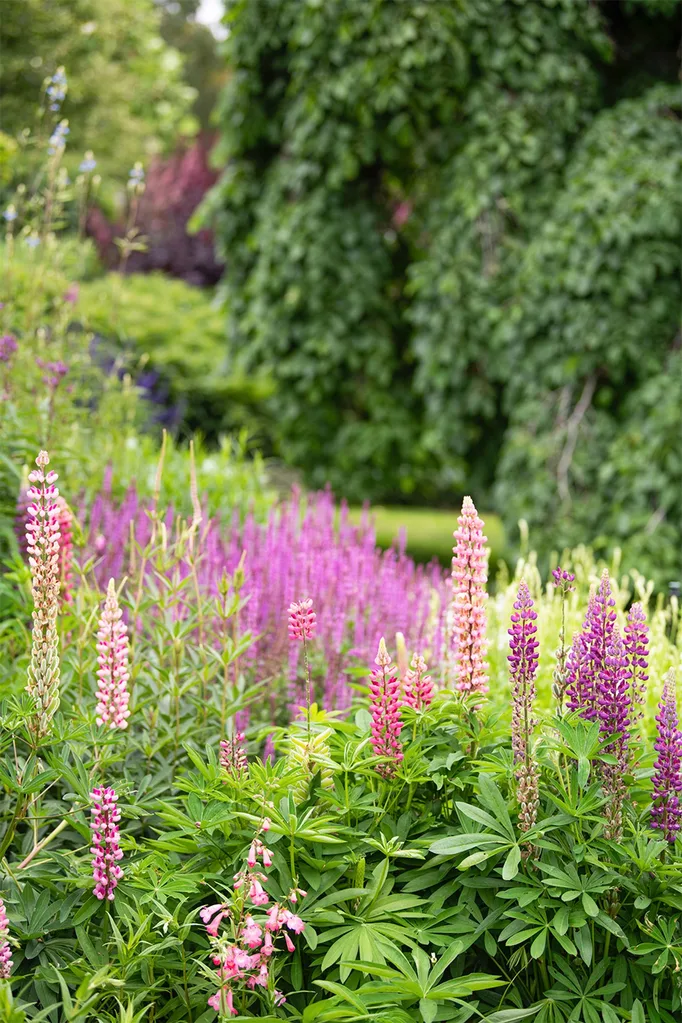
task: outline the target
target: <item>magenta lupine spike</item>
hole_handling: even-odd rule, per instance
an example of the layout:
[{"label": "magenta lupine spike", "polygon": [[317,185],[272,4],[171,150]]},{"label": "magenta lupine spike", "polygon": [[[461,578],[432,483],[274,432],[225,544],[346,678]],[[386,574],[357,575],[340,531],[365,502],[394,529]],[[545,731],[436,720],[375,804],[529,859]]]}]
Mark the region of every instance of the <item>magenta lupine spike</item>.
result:
[{"label": "magenta lupine spike", "polygon": [[509,667],[512,686],[512,741],[519,808],[519,829],[525,832],[536,824],[539,802],[539,771],[531,748],[532,733],[536,723],[533,705],[536,692],[536,675],[538,666],[537,615],[527,584],[521,580],[511,617]]},{"label": "magenta lupine spike", "polygon": [[313,609],[313,603],[312,599],[308,599],[298,602],[292,602],[288,609],[288,614],[289,618],[288,625],[290,638],[302,641],[312,639],[316,624],[316,615]]},{"label": "magenta lupine spike", "polygon": [[486,607],[487,555],[485,544],[487,539],[483,534],[483,523],[478,514],[471,498],[467,496],[463,502],[461,515],[458,519],[459,528],[455,532],[456,544],[452,561],[452,581],[453,589],[450,624],[455,688],[465,693],[486,693],[488,689],[488,676],[485,656],[487,649],[486,631],[487,623]]},{"label": "magenta lupine spike", "polygon": [[597,682],[597,705],[600,730],[603,736],[614,736],[604,748],[605,752],[617,757],[618,764],[603,764],[602,773],[605,793],[609,799],[605,811],[605,837],[618,842],[622,837],[622,814],[626,791],[624,777],[628,768],[629,754],[629,730],[631,719],[630,687],[627,656],[623,642],[618,632],[614,630],[605,655],[605,661]]},{"label": "magenta lupine spike", "polygon": [[100,900],[114,901],[115,890],[123,873],[119,863],[123,856],[119,843],[119,833],[118,824],[121,817],[117,802],[117,796],[113,788],[94,788],[91,794],[93,805],[91,809],[92,821],[93,844],[91,848],[93,873],[95,882],[94,895]]},{"label": "magenta lupine spike", "polygon": [[419,654],[415,653],[412,659],[411,664],[405,675],[404,702],[409,706],[419,711],[427,709],[433,701],[433,686],[431,676],[427,674],[427,665],[425,659]]},{"label": "magenta lupine spike", "polygon": [[662,837],[673,845],[682,827],[682,732],[679,727],[676,696],[674,671],[671,669],[666,676],[659,711],[656,717],[657,733],[655,748],[658,754],[654,767],[651,816],[650,821],[651,827],[662,832]]},{"label": "magenta lupine spike", "polygon": [[649,631],[646,619],[646,614],[641,603],[637,602],[632,605],[628,613],[625,629],[625,649],[628,661],[629,682],[633,721],[641,719],[643,715],[642,707],[646,696],[646,684],[649,678],[648,671],[648,635]]},{"label": "magenta lupine spike", "polygon": [[9,978],[13,963],[12,958],[11,948],[7,939],[9,932],[9,924],[4,903],[0,897],[0,979],[5,979]]},{"label": "magenta lupine spike", "polygon": [[128,708],[129,696],[127,685],[129,678],[129,641],[126,627],[122,620],[122,612],[119,606],[114,579],[110,579],[97,634],[98,668],[97,673],[98,683],[96,721],[99,726],[105,725],[112,729],[126,729],[130,712]]},{"label": "magenta lupine spike", "polygon": [[614,633],[616,620],[615,601],[611,593],[608,571],[604,570],[597,592],[591,594],[580,638],[569,653],[567,664],[567,684],[568,708],[573,711],[577,710],[587,720],[595,720],[598,716],[598,682],[605,665],[607,649]]},{"label": "magenta lupine spike", "polygon": [[222,769],[236,781],[244,778],[248,771],[248,762],[247,755],[243,747],[245,741],[245,737],[244,733],[238,732],[233,737],[227,740],[221,740],[220,745],[221,749],[220,756],[220,762]]},{"label": "magenta lupine spike", "polygon": [[28,497],[31,503],[27,507],[28,520],[26,526],[27,551],[32,578],[32,593],[34,605],[31,659],[29,664],[27,689],[35,704],[34,729],[38,738],[47,735],[53,717],[59,705],[59,690],[60,670],[56,624],[59,607],[60,584],[59,571],[59,517],[57,500],[60,494],[54,485],[58,477],[54,472],[43,472],[50,461],[47,452],[41,451],[36,459],[38,469],[29,473]]},{"label": "magenta lupine spike", "polygon": [[382,637],[375,662],[378,667],[371,670],[370,684],[371,742],[375,755],[387,758],[386,762],[377,766],[376,771],[385,778],[390,779],[395,775],[397,767],[403,759],[403,754],[400,735],[403,726],[400,716],[400,683]]},{"label": "magenta lupine spike", "polygon": [[565,593],[572,592],[575,588],[573,584],[575,580],[575,574],[569,572],[558,566],[552,571],[552,575],[555,587]]}]

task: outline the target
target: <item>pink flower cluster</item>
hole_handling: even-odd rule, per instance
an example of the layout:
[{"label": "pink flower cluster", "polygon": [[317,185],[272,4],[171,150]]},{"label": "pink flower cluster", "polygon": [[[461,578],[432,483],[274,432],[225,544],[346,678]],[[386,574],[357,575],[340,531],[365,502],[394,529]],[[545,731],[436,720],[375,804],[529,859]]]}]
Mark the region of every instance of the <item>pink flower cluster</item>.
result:
[{"label": "pink flower cluster", "polygon": [[130,712],[128,708],[129,696],[127,685],[129,679],[128,650],[129,641],[125,624],[121,621],[122,613],[118,603],[114,579],[110,579],[97,634],[98,668],[97,672],[98,682],[96,721],[99,726],[105,725],[112,729],[126,729]]},{"label": "pink flower cluster", "polygon": [[10,975],[10,973],[13,963],[11,956],[11,949],[7,939],[9,931],[9,925],[3,899],[0,897],[0,979],[7,979]]},{"label": "pink flower cluster", "polygon": [[298,602],[293,602],[288,609],[288,625],[289,635],[291,639],[303,641],[312,639],[316,624],[316,614],[313,610],[313,600],[311,598]]},{"label": "pink flower cluster", "polygon": [[119,844],[119,834],[118,823],[121,817],[117,802],[116,792],[111,788],[95,788],[91,794],[93,805],[91,809],[92,818],[91,827],[93,834],[92,855],[93,877],[95,881],[94,895],[100,900],[114,901],[115,889],[124,873],[118,863],[124,856]]},{"label": "pink flower cluster", "polygon": [[221,740],[220,764],[222,768],[233,780],[237,781],[244,777],[248,770],[248,760],[243,745],[245,741],[245,735],[241,732],[237,732],[234,737],[227,740]]},{"label": "pink flower cluster", "polygon": [[452,602],[450,610],[450,624],[454,681],[457,689],[465,693],[486,693],[488,689],[488,676],[485,656],[487,649],[486,631],[487,625],[486,602],[487,563],[486,538],[483,534],[483,522],[478,515],[472,499],[467,496],[463,502],[461,515],[458,519],[459,528],[454,533],[456,544],[453,550],[452,569]]},{"label": "pink flower cluster", "polygon": [[431,676],[427,674],[427,665],[425,659],[419,654],[415,653],[412,659],[411,666],[406,672],[404,678],[404,703],[416,710],[424,710],[429,707],[433,699],[433,688]]},{"label": "pink flower cluster", "polygon": [[404,757],[400,737],[403,724],[401,720],[401,688],[396,667],[392,664],[382,637],[375,662],[378,667],[371,670],[369,690],[370,695],[371,733],[371,742],[375,755],[386,758],[386,762],[378,765],[376,769],[384,778],[389,779],[395,775],[397,767]]},{"label": "pink flower cluster", "polygon": [[48,452],[41,451],[36,459],[38,469],[31,472],[29,476],[26,534],[28,558],[32,577],[32,594],[34,604],[32,646],[27,688],[34,701],[36,714],[35,729],[39,737],[46,735],[59,704],[59,684],[60,672],[56,626],[60,591],[59,560],[60,555],[59,492],[55,485],[57,473],[44,471],[49,462]]},{"label": "pink flower cluster", "polygon": [[[261,859],[264,870],[271,866],[273,853],[265,846],[260,835],[270,829],[270,821],[266,818],[250,846],[245,868],[234,875],[232,903],[219,903],[201,908],[200,915],[214,947],[212,960],[217,969],[219,988],[208,1000],[208,1004],[222,1015],[238,1015],[234,1005],[234,985],[241,982],[250,991],[259,987],[267,990],[275,1006],[282,1005],[286,1000],[282,992],[275,988],[271,966],[272,956],[277,950],[275,943],[278,935],[282,936],[288,953],[296,949],[289,932],[297,935],[303,932],[305,925],[302,919],[286,906],[276,902],[269,908],[264,918],[257,920],[251,907],[264,907],[269,905],[270,899],[263,886],[268,878],[259,868]],[[287,901],[294,905],[308,893],[295,886],[289,894]],[[222,935],[221,930],[224,920],[230,924],[230,934]]]}]

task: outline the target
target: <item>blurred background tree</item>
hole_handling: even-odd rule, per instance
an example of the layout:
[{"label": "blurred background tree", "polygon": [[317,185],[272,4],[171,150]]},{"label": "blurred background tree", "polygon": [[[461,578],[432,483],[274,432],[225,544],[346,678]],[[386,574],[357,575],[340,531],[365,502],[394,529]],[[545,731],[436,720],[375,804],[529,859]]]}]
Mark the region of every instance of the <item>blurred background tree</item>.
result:
[{"label": "blurred background tree", "polygon": [[[266,370],[278,386],[270,400],[274,449],[314,485],[329,481],[349,498],[453,504],[464,488],[489,496],[511,527],[524,516],[544,551],[588,536],[604,546],[623,542],[653,565],[660,543],[675,543],[665,571],[680,563],[680,464],[670,449],[670,430],[682,393],[675,385],[680,335],[681,117],[676,58],[680,5],[672,0],[578,4],[571,0],[432,0],[278,0],[272,3],[227,0],[225,58],[231,70],[219,106],[221,178],[205,207],[227,267],[222,287],[227,306],[229,359],[243,372]],[[634,426],[645,408],[658,413],[646,429]]]}]

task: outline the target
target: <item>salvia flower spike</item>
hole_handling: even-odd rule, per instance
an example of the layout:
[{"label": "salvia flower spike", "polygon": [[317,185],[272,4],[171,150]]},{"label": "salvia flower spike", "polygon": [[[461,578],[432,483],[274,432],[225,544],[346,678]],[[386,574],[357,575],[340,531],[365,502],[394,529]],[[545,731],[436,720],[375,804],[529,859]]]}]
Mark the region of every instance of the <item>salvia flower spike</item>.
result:
[{"label": "salvia flower spike", "polygon": [[383,637],[380,641],[375,663],[377,667],[371,670],[370,684],[371,742],[375,755],[386,758],[386,762],[377,766],[377,772],[387,779],[392,778],[404,756],[400,736],[403,725],[400,716],[401,696],[399,679],[387,651]]},{"label": "salvia flower spike", "polygon": [[673,845],[682,827],[682,732],[679,727],[676,699],[675,674],[672,668],[665,677],[663,692],[656,717],[657,727],[657,737],[654,745],[658,755],[654,765],[651,819],[651,827],[661,832],[664,839]]},{"label": "salvia flower spike", "polygon": [[118,602],[114,580],[110,579],[97,634],[98,668],[97,672],[98,682],[96,717],[97,724],[106,726],[111,729],[126,729],[130,712],[128,708],[129,696],[128,690],[129,670],[129,644],[127,631]]},{"label": "salvia flower spike", "polygon": [[8,941],[9,927],[4,901],[0,897],[0,979],[5,979],[9,978],[13,962],[11,956],[11,948]]},{"label": "salvia flower spike", "polygon": [[486,538],[483,534],[483,524],[470,497],[465,497],[455,533],[456,544],[453,550],[452,569],[452,598],[450,613],[451,652],[455,687],[462,692],[484,693],[488,692],[488,674],[485,656],[487,649],[486,629],[487,625],[486,602],[487,561]]},{"label": "salvia flower spike", "polygon": [[520,807],[519,818],[519,829],[527,832],[536,822],[539,803],[539,771],[533,756],[531,740],[535,722],[533,705],[536,691],[536,677],[538,665],[537,615],[527,584],[521,581],[511,617],[509,667],[512,686],[512,744],[517,782],[517,794]]},{"label": "salvia flower spike", "polygon": [[117,805],[117,793],[111,788],[94,788],[91,794],[92,804],[91,810],[92,852],[93,878],[95,882],[94,895],[100,900],[114,901],[115,890],[124,872],[118,863],[124,856],[119,844],[119,831],[120,811]]},{"label": "salvia flower spike", "polygon": [[28,559],[32,578],[32,593],[34,606],[31,657],[28,672],[27,690],[33,699],[35,707],[33,729],[38,739],[48,734],[52,719],[59,705],[59,690],[60,672],[57,631],[56,627],[60,596],[60,538],[58,501],[59,492],[55,485],[57,474],[51,471],[44,472],[50,460],[47,452],[41,451],[36,459],[37,469],[29,473],[29,479],[26,533]]}]

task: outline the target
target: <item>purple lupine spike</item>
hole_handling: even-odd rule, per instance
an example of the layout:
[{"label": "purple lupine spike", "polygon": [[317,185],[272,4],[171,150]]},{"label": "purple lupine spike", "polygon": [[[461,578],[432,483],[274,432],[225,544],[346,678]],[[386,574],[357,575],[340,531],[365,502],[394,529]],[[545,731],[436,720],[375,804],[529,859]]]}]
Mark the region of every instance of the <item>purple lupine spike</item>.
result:
[{"label": "purple lupine spike", "polygon": [[618,842],[622,836],[622,812],[626,791],[624,776],[628,768],[631,715],[630,684],[627,655],[623,641],[615,629],[606,651],[604,663],[596,685],[599,723],[601,734],[605,737],[610,737],[603,751],[617,757],[617,764],[605,764],[602,771],[605,791],[608,801],[605,812],[606,818],[605,837]]},{"label": "purple lupine spike", "polygon": [[674,671],[671,669],[666,676],[659,711],[656,717],[657,727],[657,737],[654,745],[658,755],[654,765],[652,800],[650,823],[652,828],[662,832],[662,837],[672,845],[675,841],[682,827],[682,733],[678,725]]},{"label": "purple lupine spike", "polygon": [[648,655],[649,651],[648,640],[649,629],[646,620],[646,614],[641,603],[637,602],[632,605],[629,611],[625,628],[625,647],[628,663],[630,694],[633,721],[641,719],[643,712],[642,708],[646,695],[646,684],[649,678],[648,671]]},{"label": "purple lupine spike", "polygon": [[607,649],[614,633],[616,620],[615,600],[612,596],[608,571],[604,569],[597,592],[590,596],[580,639],[569,652],[566,669],[567,679],[566,692],[569,710],[577,710],[587,720],[595,720],[598,716],[598,682],[605,665]]},{"label": "purple lupine spike", "polygon": [[535,722],[533,707],[536,689],[535,680],[538,666],[537,615],[527,584],[523,580],[519,586],[513,612],[511,616],[509,668],[512,685],[512,740],[519,807],[519,829],[525,833],[536,824],[539,802],[539,770],[532,754],[531,741]]}]

